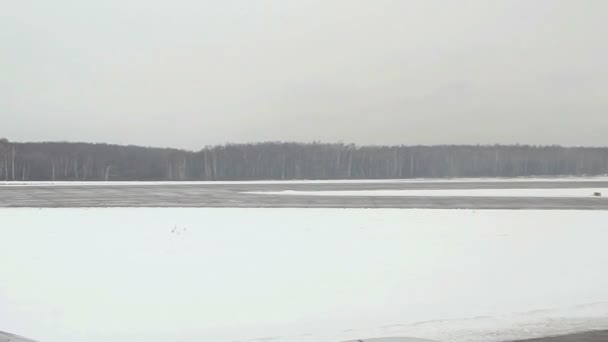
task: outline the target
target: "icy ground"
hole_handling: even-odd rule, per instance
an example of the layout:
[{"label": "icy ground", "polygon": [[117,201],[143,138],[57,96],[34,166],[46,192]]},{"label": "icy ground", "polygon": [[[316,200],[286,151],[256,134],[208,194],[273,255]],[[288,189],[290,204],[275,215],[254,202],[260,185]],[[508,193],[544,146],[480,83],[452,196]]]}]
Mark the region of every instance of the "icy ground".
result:
[{"label": "icy ground", "polygon": [[500,341],[608,327],[608,235],[606,211],[513,211],[348,209],[0,209],[0,328],[45,342],[217,341],[332,342],[384,336],[410,336],[456,342]]}]

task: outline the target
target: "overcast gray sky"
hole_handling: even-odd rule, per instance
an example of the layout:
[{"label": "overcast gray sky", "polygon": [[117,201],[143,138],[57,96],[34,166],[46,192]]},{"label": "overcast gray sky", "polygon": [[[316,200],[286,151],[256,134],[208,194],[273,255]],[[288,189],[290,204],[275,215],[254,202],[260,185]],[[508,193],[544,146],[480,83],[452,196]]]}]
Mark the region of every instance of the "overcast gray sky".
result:
[{"label": "overcast gray sky", "polygon": [[507,0],[503,1],[363,0],[53,0],[0,0],[0,135],[13,140],[69,140],[199,148],[207,144],[268,140],[310,141],[314,140],[380,144],[524,143],[608,146],[608,0]]}]

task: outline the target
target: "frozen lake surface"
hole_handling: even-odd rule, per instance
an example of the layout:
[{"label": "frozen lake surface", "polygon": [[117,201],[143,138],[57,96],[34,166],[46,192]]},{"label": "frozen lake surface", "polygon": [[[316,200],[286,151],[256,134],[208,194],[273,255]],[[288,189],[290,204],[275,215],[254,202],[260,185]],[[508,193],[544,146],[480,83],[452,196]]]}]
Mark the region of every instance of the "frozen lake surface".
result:
[{"label": "frozen lake surface", "polygon": [[496,183],[515,182],[595,182],[608,181],[608,176],[595,176],[591,177],[571,176],[563,177],[530,177],[508,178],[424,178],[402,179],[359,179],[315,180],[267,180],[245,181],[0,181],[0,186],[118,186],[149,185],[153,186],[164,185],[248,185],[255,184],[259,185],[288,184],[353,184],[413,183],[470,183],[491,182]]},{"label": "frozen lake surface", "polygon": [[0,318],[2,329],[45,342],[215,341],[335,342],[386,336],[409,336],[456,342],[492,342],[596,329],[608,328],[608,251],[608,211],[567,211],[340,209],[178,208],[48,209],[0,209]]},{"label": "frozen lake surface", "polygon": [[488,180],[474,179],[438,180],[309,181],[211,182],[61,182],[56,183],[42,182],[12,183],[0,184],[0,207],[170,207],[229,207],[252,208],[419,208],[452,209],[585,209],[608,210],[608,202],[602,197],[591,196],[597,191],[608,197],[608,179],[597,178],[509,179]]}]

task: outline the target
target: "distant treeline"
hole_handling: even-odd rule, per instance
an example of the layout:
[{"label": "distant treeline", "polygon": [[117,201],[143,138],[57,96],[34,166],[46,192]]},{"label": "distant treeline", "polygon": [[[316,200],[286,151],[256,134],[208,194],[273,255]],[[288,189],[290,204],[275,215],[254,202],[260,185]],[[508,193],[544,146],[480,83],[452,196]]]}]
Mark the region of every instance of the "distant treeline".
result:
[{"label": "distant treeline", "polygon": [[344,179],[446,178],[451,177],[498,177],[576,175],[599,175],[608,173],[608,148],[512,145],[370,146],[360,146],[349,144],[297,143],[270,142],[251,144],[235,144],[207,147],[197,152],[173,149],[82,143],[55,142],[17,143],[0,138],[0,180],[13,181],[135,181],[170,180],[174,181],[197,180]]}]

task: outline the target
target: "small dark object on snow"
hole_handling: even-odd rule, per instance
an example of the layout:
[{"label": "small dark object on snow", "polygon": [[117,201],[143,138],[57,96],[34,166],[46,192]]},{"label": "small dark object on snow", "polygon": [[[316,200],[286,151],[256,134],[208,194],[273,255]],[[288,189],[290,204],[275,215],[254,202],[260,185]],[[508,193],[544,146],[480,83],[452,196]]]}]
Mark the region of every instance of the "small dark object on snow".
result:
[{"label": "small dark object on snow", "polygon": [[601,197],[602,196],[601,192],[594,192],[593,196],[597,197]]}]

